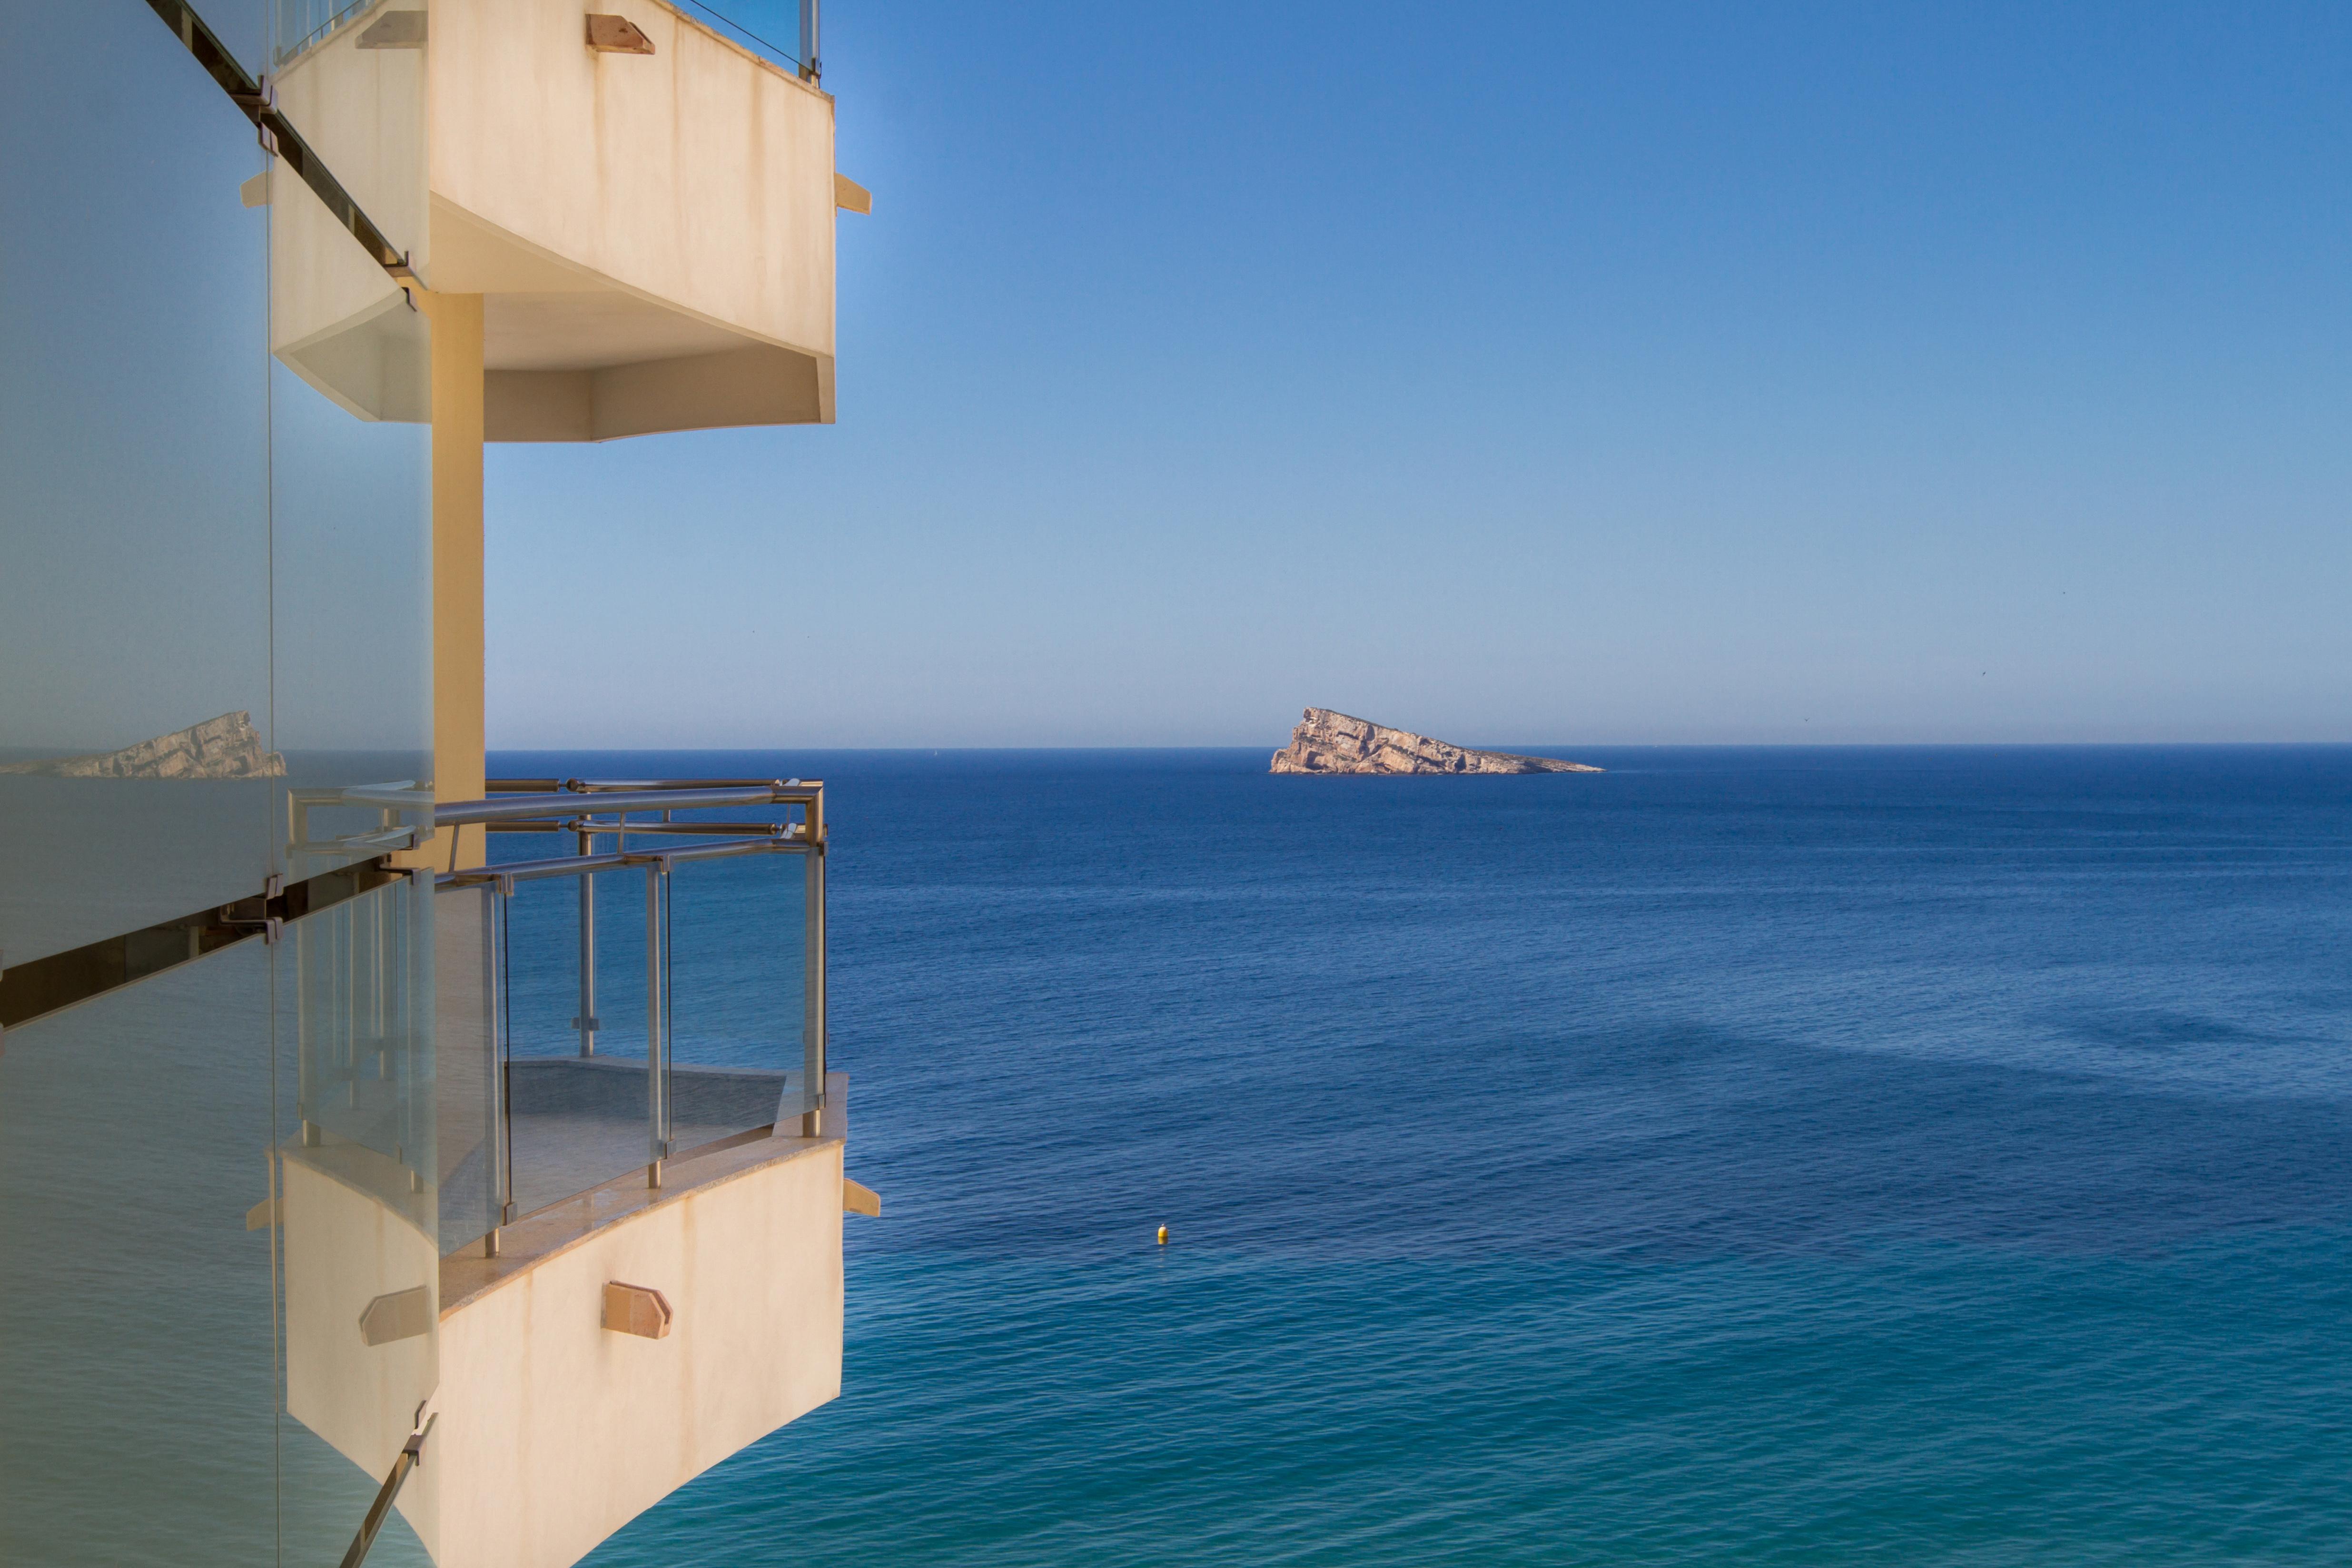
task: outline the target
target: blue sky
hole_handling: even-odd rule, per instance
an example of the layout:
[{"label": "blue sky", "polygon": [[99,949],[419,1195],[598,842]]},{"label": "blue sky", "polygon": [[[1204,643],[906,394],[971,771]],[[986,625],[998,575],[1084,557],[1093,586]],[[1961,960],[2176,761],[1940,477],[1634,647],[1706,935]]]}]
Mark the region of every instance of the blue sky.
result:
[{"label": "blue sky", "polygon": [[[2329,6],[965,5],[831,0],[824,52],[845,172],[876,191],[876,214],[842,219],[838,425],[494,450],[489,464],[490,741],[504,746],[1276,744],[1307,703],[1477,743],[2352,739],[2352,12]],[[782,37],[782,5],[719,3]]]}]

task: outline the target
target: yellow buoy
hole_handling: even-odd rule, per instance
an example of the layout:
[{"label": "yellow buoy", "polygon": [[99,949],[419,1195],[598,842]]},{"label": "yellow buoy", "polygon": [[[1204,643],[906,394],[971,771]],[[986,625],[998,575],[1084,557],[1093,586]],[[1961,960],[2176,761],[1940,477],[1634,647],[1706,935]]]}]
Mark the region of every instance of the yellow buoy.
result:
[{"label": "yellow buoy", "polygon": [[1157,1241],[1159,1245],[1165,1245],[1169,1239],[1169,1230],[1167,1226],[1163,1224],[1157,1230]]}]

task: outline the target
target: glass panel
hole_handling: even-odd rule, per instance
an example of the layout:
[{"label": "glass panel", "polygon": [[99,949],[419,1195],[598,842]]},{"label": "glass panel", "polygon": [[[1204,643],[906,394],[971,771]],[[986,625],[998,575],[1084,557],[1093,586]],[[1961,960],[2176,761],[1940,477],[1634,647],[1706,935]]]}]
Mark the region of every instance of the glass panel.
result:
[{"label": "glass panel", "polygon": [[442,889],[434,898],[436,1121],[439,1206],[439,1249],[444,1257],[478,1239],[499,1224],[506,1173],[499,1139],[499,1098],[500,1051],[499,943],[496,926],[497,894],[486,886]]},{"label": "glass panel", "polygon": [[[642,867],[626,867],[587,875],[520,882],[507,904],[507,981],[510,1165],[516,1209],[521,1214],[646,1166],[656,1155],[647,1078],[647,873]],[[594,1054],[583,1055],[581,912],[583,885],[593,896]],[[544,856],[562,841],[513,834],[493,842],[524,841]]]},{"label": "glass panel", "polygon": [[680,8],[688,22],[703,27],[798,75],[808,50],[808,0],[723,0],[714,7],[688,0]]},{"label": "glass panel", "polygon": [[331,1159],[341,1180],[365,1186],[431,1234],[437,1227],[424,1198],[436,1192],[431,1035],[414,1008],[417,998],[431,995],[430,902],[416,895],[414,882],[404,879],[289,925],[284,935],[292,966],[292,999],[297,1051],[296,1113],[300,1124],[299,1145],[311,1158],[329,1159],[325,1151],[366,1151],[335,1154]]},{"label": "glass panel", "polygon": [[7,1033],[0,1067],[0,1560],[12,1563],[152,1563],[242,1565],[278,1560],[270,1153],[273,1138],[269,948],[250,941]]},{"label": "glass panel", "polygon": [[193,9],[247,74],[257,78],[269,68],[268,40],[270,9],[278,0],[193,0]]},{"label": "glass panel", "polygon": [[[286,1561],[326,1561],[341,1556],[437,1379],[438,1264],[432,1036],[435,904],[416,879],[403,879],[289,925],[276,950],[281,1106],[292,1108],[278,1142],[278,1216],[283,1269],[285,1532]],[[424,1560],[411,1535],[396,1531],[378,1543],[384,1561]]]},{"label": "glass panel", "polygon": [[281,67],[294,55],[326,43],[336,29],[372,7],[375,0],[274,0],[273,56]]},{"label": "glass panel", "polygon": [[[771,1125],[796,1134],[807,1098],[806,856],[771,854],[679,863],[667,874],[644,865],[518,883],[504,905],[508,1134],[513,1202],[520,1214],[724,1138]],[[499,835],[500,860],[544,858],[558,841],[537,835]],[[662,1096],[655,1102],[647,1080],[648,1038],[663,1039]],[[659,1029],[649,1017],[648,992],[664,998]],[[583,894],[593,942],[583,953]]]},{"label": "glass panel", "polygon": [[[270,247],[268,366],[274,639],[272,744],[285,760],[272,820],[289,876],[382,852],[384,829],[425,818],[419,794],[431,779],[431,336],[416,305],[304,180],[280,161],[265,185]],[[438,1121],[436,900],[425,882],[406,879],[290,926],[282,946],[280,1039],[295,1041],[285,1097],[295,1121],[281,1146],[285,1297],[285,1537],[288,1561],[338,1560],[437,1378],[438,1279],[444,1161]],[[369,47],[350,29],[270,72],[275,107],[369,219],[400,247],[425,247],[424,31],[395,47]],[[463,1034],[450,1098],[474,1104],[473,1124],[453,1126],[452,1162],[479,1152],[485,1070]],[[415,1536],[394,1520],[370,1552],[370,1563],[427,1560]],[[484,1203],[478,1158],[471,1189],[451,1194],[464,1229]],[[431,1487],[410,1487],[400,1507],[430,1510]],[[268,0],[269,33],[282,9]]]},{"label": "glass panel", "polygon": [[672,875],[672,987],[669,1066],[673,1148],[677,1153],[769,1124],[793,1134],[807,1106],[803,1064],[806,937],[804,855],[773,853],[678,863]]},{"label": "glass panel", "polygon": [[[341,789],[420,785],[432,779],[430,329],[415,303],[286,163],[269,174],[272,517],[274,532],[274,745],[286,759],[285,789],[332,803]],[[275,78],[278,107],[370,219],[398,246],[421,256],[424,246],[424,48],[368,46],[367,24],[324,39]],[[308,811],[306,844],[349,840],[341,853],[313,848],[288,873],[379,853],[383,814],[363,803],[323,805]],[[417,46],[422,44],[423,0],[415,0]],[[381,22],[386,6],[352,8]],[[279,22],[305,8],[278,4]]]},{"label": "glass panel", "polygon": [[7,47],[21,82],[74,82],[72,113],[40,90],[0,95],[0,536],[8,542],[0,578],[0,956],[12,966],[257,893],[270,868],[269,622],[264,214],[240,205],[237,189],[264,165],[252,128],[146,5],[12,7]]}]

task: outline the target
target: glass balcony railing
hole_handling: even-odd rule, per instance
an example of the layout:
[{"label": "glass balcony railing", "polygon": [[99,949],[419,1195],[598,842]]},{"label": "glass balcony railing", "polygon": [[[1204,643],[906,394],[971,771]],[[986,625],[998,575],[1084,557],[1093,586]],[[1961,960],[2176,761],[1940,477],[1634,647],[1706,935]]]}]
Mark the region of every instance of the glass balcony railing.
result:
[{"label": "glass balcony railing", "polygon": [[[818,45],[819,0],[725,0],[715,5],[700,0],[676,0],[676,10],[740,46],[812,81],[819,78]],[[407,10],[383,0],[271,0],[271,57],[274,70],[337,34],[344,26],[369,18],[380,8],[418,19],[391,23],[375,47],[421,47],[425,40],[423,0],[410,0]]]},{"label": "glass balcony railing", "polygon": [[[820,1106],[824,1078],[824,843],[822,783],[798,780],[587,781],[493,780],[488,800],[436,808],[439,826],[485,822],[495,836],[491,863],[436,878],[442,1252],[446,1255],[531,1212],[639,1170],[658,1187],[666,1162],[756,1136],[799,1133]],[[500,853],[522,833],[557,840],[570,853]]]},{"label": "glass balcony railing", "polygon": [[814,82],[821,75],[818,48],[819,0],[720,0],[716,5],[701,0],[676,0],[680,11],[748,49]]}]

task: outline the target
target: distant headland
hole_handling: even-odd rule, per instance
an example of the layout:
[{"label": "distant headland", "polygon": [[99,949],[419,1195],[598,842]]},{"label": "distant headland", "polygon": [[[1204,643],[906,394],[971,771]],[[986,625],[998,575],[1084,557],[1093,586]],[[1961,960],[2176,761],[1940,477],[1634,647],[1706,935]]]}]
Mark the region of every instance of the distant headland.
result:
[{"label": "distant headland", "polygon": [[1378,775],[1514,774],[1603,771],[1591,766],[1550,758],[1472,749],[1324,709],[1308,707],[1294,730],[1289,745],[1272,756],[1272,773]]}]

